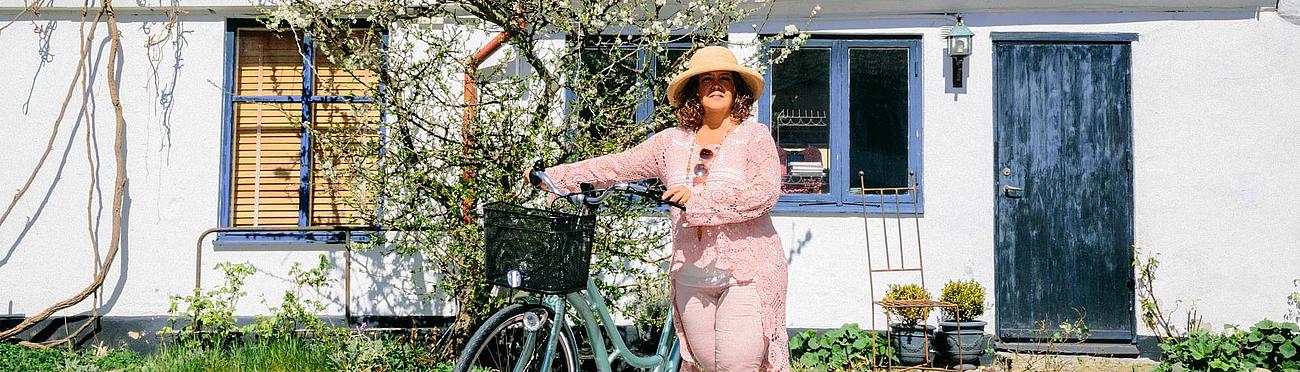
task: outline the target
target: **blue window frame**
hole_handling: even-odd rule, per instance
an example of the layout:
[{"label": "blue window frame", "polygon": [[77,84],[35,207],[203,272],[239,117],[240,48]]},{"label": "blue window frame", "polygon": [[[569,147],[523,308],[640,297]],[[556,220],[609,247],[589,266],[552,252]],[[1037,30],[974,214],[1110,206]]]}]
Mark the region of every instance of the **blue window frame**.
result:
[{"label": "blue window frame", "polygon": [[765,70],[766,85],[757,110],[758,119],[769,126],[784,153],[783,194],[774,211],[802,213],[861,213],[865,210],[871,213],[923,213],[923,187],[917,186],[914,192],[862,196],[858,171],[863,171],[868,188],[901,187],[922,181],[921,38],[892,38],[875,39],[811,39],[787,59]]},{"label": "blue window frame", "polygon": [[[254,20],[230,19],[227,23],[225,38],[224,100],[221,139],[221,156],[218,219],[220,227],[233,227],[233,164],[235,156],[235,106],[240,103],[299,104],[302,122],[311,122],[313,113],[312,108],[314,103],[375,103],[374,97],[331,95],[319,95],[315,86],[315,48],[310,36],[305,34],[298,46],[302,52],[301,92],[297,94],[261,96],[236,94],[238,35],[240,30],[267,30],[262,23]],[[229,232],[218,234],[217,244],[263,244],[342,243],[348,238],[346,231],[294,231],[287,225],[283,231]],[[305,127],[299,132],[301,137],[299,150],[297,227],[311,226],[311,204],[313,196],[313,143],[310,131]],[[367,231],[352,231],[351,241],[368,241],[371,232]],[[385,128],[381,126],[378,133],[381,139],[385,138]],[[382,43],[386,46],[388,42],[388,33],[382,35]],[[377,203],[375,213],[380,213],[381,203]],[[384,121],[384,114],[380,112],[380,122]],[[359,27],[369,27],[363,21]]]}]

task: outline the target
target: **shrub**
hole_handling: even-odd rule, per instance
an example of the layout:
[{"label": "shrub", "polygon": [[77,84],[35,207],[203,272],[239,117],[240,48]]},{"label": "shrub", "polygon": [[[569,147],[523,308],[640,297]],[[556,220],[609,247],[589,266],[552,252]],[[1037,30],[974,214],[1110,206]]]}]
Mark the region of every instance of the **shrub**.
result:
[{"label": "shrub", "polygon": [[1293,371],[1300,371],[1300,327],[1296,323],[1284,322],[1275,322],[1266,319],[1251,327],[1250,331],[1244,335],[1244,349],[1246,356],[1246,360],[1256,366],[1274,370]]},{"label": "shrub", "polygon": [[[892,283],[882,299],[888,301],[913,300],[932,300],[931,294],[924,288],[919,285],[913,284],[900,285]],[[930,315],[931,308],[927,307],[917,307],[913,308],[904,308],[889,310],[902,318],[901,323],[907,325],[915,325],[926,319]]]},{"label": "shrub", "polygon": [[1205,331],[1197,331],[1190,333],[1186,339],[1161,345],[1165,357],[1157,370],[1170,372],[1176,364],[1188,370],[1207,371],[1246,371],[1258,368],[1265,368],[1276,371],[1300,371],[1300,328],[1294,323],[1282,323],[1264,320],[1251,327],[1247,333],[1230,327],[1220,334],[1216,334]]},{"label": "shrub", "polygon": [[813,370],[865,370],[874,359],[879,365],[884,358],[895,359],[894,353],[887,340],[876,333],[862,330],[853,322],[820,335],[811,330],[796,334],[789,341],[791,355],[797,367]]},{"label": "shrub", "polygon": [[957,311],[948,308],[942,309],[944,320],[964,322],[970,321],[982,315],[986,308],[984,300],[985,296],[985,289],[976,281],[972,279],[965,281],[950,281],[945,284],[940,297],[941,301],[953,303],[958,306]]},{"label": "shrub", "polygon": [[158,333],[165,335],[179,335],[183,338],[192,338],[198,341],[219,344],[228,342],[237,335],[247,332],[248,326],[237,326],[234,314],[238,301],[248,294],[242,290],[248,277],[256,273],[257,269],[252,264],[222,262],[214,266],[224,273],[225,280],[220,288],[204,291],[196,287],[189,296],[171,295],[168,311],[171,325],[164,327]]}]

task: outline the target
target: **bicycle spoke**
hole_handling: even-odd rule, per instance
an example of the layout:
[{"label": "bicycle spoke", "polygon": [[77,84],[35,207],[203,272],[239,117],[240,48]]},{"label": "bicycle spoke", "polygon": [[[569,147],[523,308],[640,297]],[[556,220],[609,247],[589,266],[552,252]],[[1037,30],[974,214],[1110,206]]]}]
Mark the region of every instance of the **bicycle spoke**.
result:
[{"label": "bicycle spoke", "polygon": [[[511,319],[490,335],[490,339],[485,343],[471,366],[471,371],[489,371],[512,372],[520,357],[524,354],[528,333],[519,319]],[[537,371],[542,364],[542,360],[545,356],[546,339],[550,334],[549,323],[535,332],[535,337],[529,357],[523,364],[522,371]],[[551,371],[567,371],[571,364],[576,364],[576,360],[567,360],[567,356],[571,355],[568,344],[561,343],[553,356]]]}]

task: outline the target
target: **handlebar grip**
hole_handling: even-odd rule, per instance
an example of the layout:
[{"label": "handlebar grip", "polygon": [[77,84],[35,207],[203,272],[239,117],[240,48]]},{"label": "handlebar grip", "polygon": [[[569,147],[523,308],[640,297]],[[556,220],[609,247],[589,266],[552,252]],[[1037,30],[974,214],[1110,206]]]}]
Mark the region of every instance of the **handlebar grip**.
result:
[{"label": "handlebar grip", "polygon": [[677,208],[681,210],[685,210],[685,206],[678,203],[667,200],[663,198],[664,189],[656,188],[647,189],[645,193],[649,196],[664,204]]}]

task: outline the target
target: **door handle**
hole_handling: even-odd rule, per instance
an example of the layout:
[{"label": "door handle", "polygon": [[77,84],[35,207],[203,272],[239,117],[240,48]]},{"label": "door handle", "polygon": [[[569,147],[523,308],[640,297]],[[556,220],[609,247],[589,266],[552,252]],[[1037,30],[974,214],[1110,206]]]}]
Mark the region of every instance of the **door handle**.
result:
[{"label": "door handle", "polygon": [[1024,192],[1022,188],[1008,185],[1003,185],[1003,193],[1005,197],[1018,199],[1024,197]]}]

